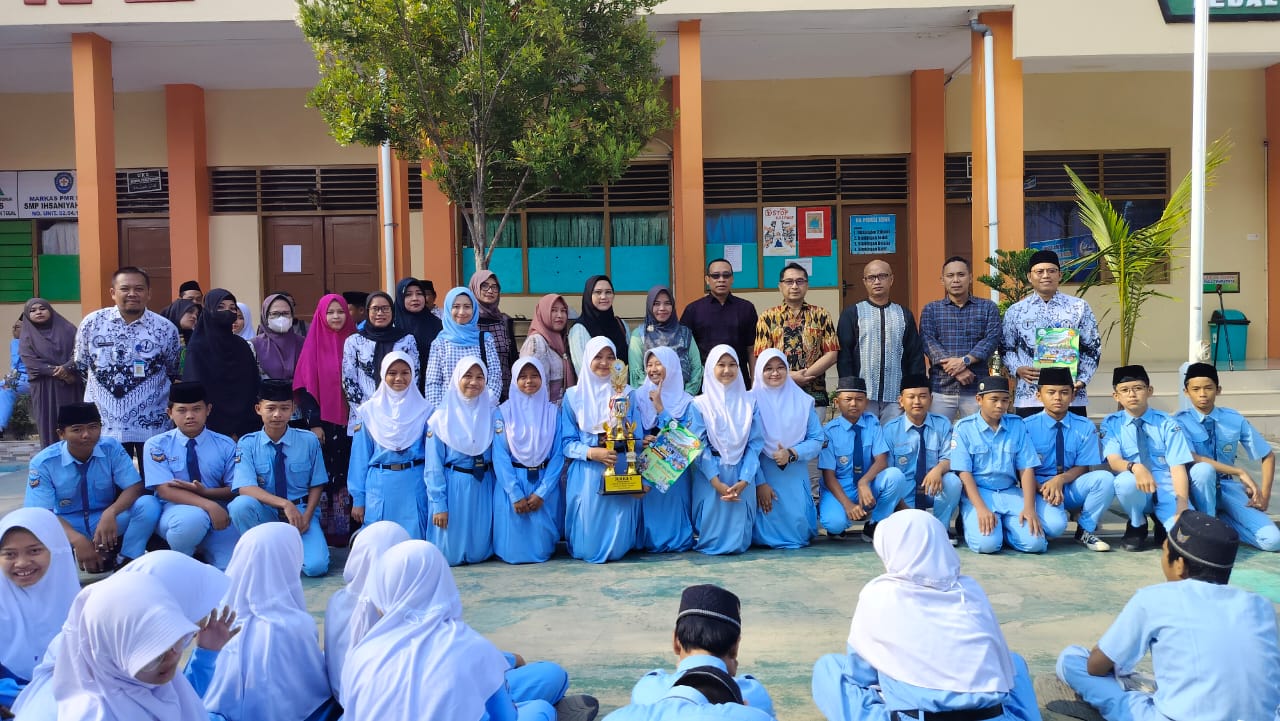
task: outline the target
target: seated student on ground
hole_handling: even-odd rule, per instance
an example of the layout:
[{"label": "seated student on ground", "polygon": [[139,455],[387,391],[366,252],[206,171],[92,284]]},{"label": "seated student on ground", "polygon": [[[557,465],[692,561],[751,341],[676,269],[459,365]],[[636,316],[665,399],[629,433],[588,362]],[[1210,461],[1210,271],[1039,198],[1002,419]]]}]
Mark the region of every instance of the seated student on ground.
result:
[{"label": "seated student on ground", "polygon": [[[715,585],[705,584],[686,587],[682,593],[672,640],[672,649],[678,661],[674,672],[657,669],[649,672],[637,682],[631,693],[631,704],[647,705],[659,702],[686,671],[699,668],[713,668],[734,675],[738,672],[738,656],[741,633],[740,600],[736,595]],[[774,712],[772,700],[763,685],[751,675],[734,676],[744,703],[773,717]]]},{"label": "seated student on ground", "polygon": [[[950,472],[953,425],[945,416],[931,412],[932,400],[931,381],[926,375],[910,374],[903,377],[898,402],[904,414],[884,423],[883,432],[885,441],[889,448],[890,462],[903,473],[914,489],[907,497],[907,503],[917,509],[928,510],[945,526],[949,526],[960,502],[962,487],[959,477]],[[957,540],[951,536],[953,546]]]},{"label": "seated student on ground", "polygon": [[[659,345],[643,353],[644,381],[632,395],[640,420],[638,428],[643,431],[645,447],[654,442],[661,431],[676,424],[698,437],[704,432],[702,421],[691,396],[685,389],[680,361],[673,349]],[[693,547],[692,504],[692,485],[696,474],[690,464],[664,493],[646,481],[642,503],[640,532],[637,545],[646,552],[657,553],[686,551]]]},{"label": "seated student on ground", "polygon": [[829,537],[843,537],[851,523],[864,520],[862,540],[870,543],[873,539],[876,524],[898,509],[914,491],[914,486],[899,469],[889,467],[888,458],[889,447],[885,441],[879,421],[874,415],[865,413],[867,397],[865,380],[857,377],[842,377],[832,399],[840,414],[824,426],[826,442],[819,455],[818,466],[823,476],[823,485],[819,508],[819,520]]},{"label": "seated student on ground", "polygon": [[319,441],[314,433],[289,427],[289,421],[294,409],[292,390],[288,383],[277,381],[263,381],[260,386],[260,398],[255,408],[263,422],[263,430],[248,434],[238,441],[233,486],[238,496],[229,503],[229,514],[240,536],[260,524],[281,520],[294,527],[303,539],[304,559],[300,570],[307,576],[324,576],[329,569],[329,550],[319,520],[316,516],[323,487],[328,482]]},{"label": "seated student on ground", "polygon": [[163,502],[157,532],[173,550],[192,557],[200,548],[208,561],[220,569],[225,569],[239,535],[226,509],[234,494],[232,488],[236,443],[231,438],[208,429],[205,424],[211,409],[202,382],[172,383],[169,394],[168,415],[176,427],[149,439],[144,443],[143,466],[147,484]]},{"label": "seated student on ground", "polygon": [[[1275,471],[1275,455],[1266,439],[1238,411],[1216,406],[1216,399],[1221,390],[1216,369],[1211,364],[1197,363],[1189,366],[1184,377],[1184,391],[1193,407],[1179,411],[1174,417],[1182,427],[1189,442],[1195,462],[1189,472],[1193,487],[1216,484],[1216,494],[1206,494],[1204,507],[1197,506],[1198,510],[1223,518],[1240,536],[1242,542],[1266,551],[1280,551],[1280,530],[1267,514]],[[1249,458],[1261,464],[1260,477],[1256,480],[1243,468],[1235,464],[1242,448]]]},{"label": "seated student on ground", "polygon": [[227,721],[301,721],[327,718],[333,704],[315,620],[307,610],[298,569],[303,563],[303,541],[296,531],[286,523],[270,522],[255,526],[242,535],[226,572],[231,582],[225,601],[240,621],[240,633],[230,640],[216,660],[214,675],[203,697],[209,711],[220,715]]},{"label": "seated student on ground", "polygon": [[[1167,582],[1139,589],[1092,650],[1070,645],[1058,658],[1057,675],[1109,721],[1167,721],[1173,719],[1269,721],[1280,717],[1280,648],[1277,644],[1277,615],[1270,600],[1228,584],[1240,542],[1237,533],[1221,520],[1189,509],[1179,515],[1162,546],[1161,567]],[[1127,690],[1126,679],[1150,650],[1154,673],[1155,691]]]},{"label": "seated student on ground", "polygon": [[493,460],[496,479],[494,490],[493,544],[496,555],[508,563],[541,563],[551,558],[560,535],[551,509],[559,507],[559,482],[566,462],[559,439],[561,435],[559,408],[549,400],[544,368],[536,358],[526,357],[514,362],[507,401],[499,407],[497,418],[505,432],[494,435]]},{"label": "seated student on ground", "polygon": [[1121,544],[1128,551],[1139,551],[1145,548],[1148,534],[1147,515],[1155,515],[1155,544],[1159,546],[1178,513],[1189,508],[1205,507],[1208,499],[1215,491],[1213,485],[1191,484],[1186,466],[1194,461],[1186,437],[1178,423],[1165,413],[1149,407],[1148,403],[1153,391],[1147,372],[1140,364],[1115,368],[1113,372],[1113,396],[1123,409],[1106,417],[1101,425],[1104,457],[1115,474],[1115,496],[1129,518]]},{"label": "seated student on ground", "polygon": [[1064,533],[1068,522],[1068,511],[1080,511],[1074,540],[1094,552],[1110,551],[1110,545],[1097,537],[1102,516],[1110,506],[1115,494],[1115,476],[1107,470],[1089,470],[1102,462],[1097,428],[1087,418],[1068,412],[1076,391],[1070,370],[1063,367],[1041,368],[1038,380],[1037,396],[1045,410],[1024,418],[1024,424],[1040,460],[1035,469],[1038,490],[1046,505],[1037,504],[1038,512],[1043,512],[1045,538],[1056,538]]},{"label": "seated student on ground", "polygon": [[791,377],[785,354],[773,347],[760,352],[755,362],[751,395],[759,412],[763,441],[759,462],[760,472],[756,482],[757,509],[753,531],[753,544],[775,548],[800,548],[808,545],[817,533],[817,519],[808,469],[809,462],[817,458],[826,439],[816,410],[813,396],[804,391]]},{"label": "seated student on ground", "polygon": [[635,703],[618,709],[606,717],[606,721],[766,721],[773,718],[765,712],[747,705],[735,680],[729,673],[713,666],[699,666],[685,672],[675,679],[665,693],[652,703],[646,704]]},{"label": "seated student on ground", "polygon": [[79,566],[90,573],[108,571],[142,555],[160,517],[160,506],[155,497],[144,495],[144,486],[137,469],[119,441],[101,435],[102,425],[98,409],[93,403],[74,403],[59,408],[57,430],[60,441],[42,450],[31,459],[24,506],[48,509],[57,515],[72,546]]},{"label": "seated student on ground", "polygon": [[965,493],[960,508],[966,545],[976,553],[996,553],[1005,543],[1017,550],[1030,553],[1044,553],[1048,545],[1041,526],[1046,500],[1038,495],[1035,472],[1040,460],[1022,419],[1009,413],[1010,397],[1008,380],[1002,377],[989,377],[979,380],[977,394],[980,411],[955,423],[950,461],[952,470],[962,481]]},{"label": "seated student on ground", "polygon": [[0,717],[13,703],[19,692],[28,685],[50,642],[60,630],[75,597],[80,589],[74,556],[62,526],[52,512],[42,508],[20,508],[0,518],[0,628],[5,638],[0,644]]},{"label": "seated student on ground", "polygon": [[951,546],[944,525],[925,511],[910,509],[893,515],[878,528],[873,545],[886,570],[863,587],[853,616],[846,653],[825,655],[815,663],[812,686],[813,699],[826,718],[832,721],[905,721],[909,719],[1001,719],[1039,721],[1040,715],[1025,660],[1010,651],[988,599],[978,582],[960,574],[960,558]]}]

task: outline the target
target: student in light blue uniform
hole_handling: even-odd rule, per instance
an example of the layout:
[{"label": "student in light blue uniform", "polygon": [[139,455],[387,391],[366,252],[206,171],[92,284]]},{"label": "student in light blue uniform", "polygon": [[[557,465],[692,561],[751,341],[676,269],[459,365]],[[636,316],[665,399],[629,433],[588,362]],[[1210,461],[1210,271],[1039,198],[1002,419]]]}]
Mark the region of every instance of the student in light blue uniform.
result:
[{"label": "student in light blue uniform", "polygon": [[890,464],[902,472],[914,489],[906,498],[907,503],[917,509],[928,510],[945,526],[949,526],[959,504],[962,492],[962,485],[958,476],[951,472],[950,460],[953,425],[945,416],[931,412],[932,394],[930,379],[924,375],[910,374],[903,378],[899,401],[903,414],[891,420],[882,427],[885,441],[889,448]]},{"label": "student in light blue uniform", "polygon": [[[611,398],[615,395],[609,379],[616,356],[613,342],[602,336],[596,336],[586,343],[576,385],[567,389],[562,403],[561,440],[562,448],[569,465],[565,487],[565,535],[570,553],[573,557],[593,563],[602,563],[620,559],[636,545],[640,523],[641,499],[629,494],[603,495],[603,475],[606,465],[623,466],[625,451],[601,447],[605,424],[613,424]],[[631,389],[625,386],[625,380],[618,400],[625,398],[629,408],[622,422],[635,424],[635,439],[642,438],[638,413]]]},{"label": "student in light blue uniform", "polygon": [[[645,381],[633,394],[646,444],[652,443],[661,430],[676,423],[699,438],[705,433],[702,419],[685,387],[680,361],[673,348],[658,346],[643,353]],[[665,492],[658,490],[646,481],[641,514],[642,524],[638,541],[638,548],[651,553],[680,552],[693,548],[692,505],[692,486],[695,482],[694,460]]]},{"label": "student in light blue uniform", "polygon": [[1156,519],[1156,545],[1162,542],[1166,529],[1172,525],[1177,514],[1188,508],[1204,507],[1215,490],[1214,485],[1192,485],[1185,466],[1194,460],[1180,425],[1165,413],[1149,407],[1148,403],[1153,391],[1147,372],[1140,364],[1115,368],[1113,372],[1113,397],[1124,409],[1108,415],[1101,425],[1104,457],[1114,473],[1116,497],[1129,519],[1121,545],[1128,551],[1139,551],[1145,548],[1148,531],[1146,516],[1153,513]]},{"label": "student in light blue uniform", "polygon": [[426,539],[427,496],[423,478],[425,429],[431,409],[418,389],[411,357],[400,351],[391,351],[383,358],[380,374],[382,381],[369,399],[358,407],[346,485],[352,497],[352,518],[359,524],[370,524],[385,520],[398,524],[413,538]]},{"label": "student in light blue uniform", "polygon": [[[678,662],[674,672],[656,668],[641,678],[632,690],[631,704],[648,705],[660,702],[683,674],[694,668],[712,668],[732,675],[737,673],[741,628],[740,599],[730,591],[714,585],[705,584],[686,587],[682,593],[672,643]],[[772,700],[763,685],[752,676],[744,674],[732,677],[746,704],[773,717],[774,709]]]},{"label": "student in light blue uniform", "polygon": [[1098,552],[1110,551],[1110,545],[1096,536],[1103,515],[1115,497],[1115,478],[1108,470],[1089,470],[1102,462],[1097,428],[1086,418],[1069,412],[1069,406],[1075,394],[1074,380],[1066,367],[1049,367],[1040,370],[1037,395],[1044,407],[1043,411],[1024,418],[1024,424],[1041,461],[1035,470],[1039,493],[1046,504],[1043,508],[1043,521],[1046,538],[1056,538],[1064,533],[1068,522],[1068,511],[1080,511],[1075,540],[1090,550]]},{"label": "student in light blue uniform", "polygon": [[551,558],[560,535],[553,514],[560,493],[559,484],[565,461],[560,442],[560,409],[550,401],[545,369],[537,358],[526,357],[517,360],[513,367],[507,401],[499,407],[498,416],[504,432],[494,437],[493,457],[496,480],[494,491],[493,543],[495,554],[508,563],[541,563]]},{"label": "student in light blue uniform", "polygon": [[453,370],[449,387],[445,389],[441,406],[429,417],[425,451],[425,480],[431,517],[426,539],[438,547],[451,566],[482,562],[493,556],[493,500],[495,483],[492,462],[492,448],[495,435],[503,432],[502,424],[495,413],[496,395],[486,392],[486,368],[478,356],[468,355],[460,359]]},{"label": "student in light blue uniform", "polygon": [[723,344],[714,347],[708,354],[702,394],[693,401],[703,421],[704,452],[695,461],[694,485],[692,493],[694,527],[698,536],[694,549],[713,556],[745,552],[751,545],[757,502],[756,492],[751,486],[757,478],[763,446],[762,422],[751,396],[747,393],[734,348]]},{"label": "student in light blue uniform", "polygon": [[143,495],[144,486],[137,469],[120,443],[113,438],[101,436],[102,422],[96,404],[75,403],[60,407],[56,426],[60,441],[42,450],[31,459],[24,506],[44,508],[58,516],[70,541],[79,565],[89,572],[109,570],[121,563],[141,556],[160,516],[160,504],[153,496]]},{"label": "student in light blue uniform", "polygon": [[820,523],[830,537],[843,536],[851,522],[864,521],[862,540],[872,542],[876,524],[889,516],[914,493],[915,487],[901,470],[889,466],[888,457],[889,449],[876,416],[865,412],[868,402],[864,378],[843,377],[832,399],[841,414],[824,425],[826,442],[819,456],[818,467],[823,473],[823,487],[819,507]]},{"label": "student in light blue uniform", "polygon": [[812,685],[814,702],[829,721],[905,721],[909,719],[1000,719],[1037,721],[1041,718],[1028,669],[1022,658],[1010,652],[995,614],[980,584],[961,573],[959,558],[950,544],[944,524],[923,510],[909,509],[893,515],[879,527],[873,542],[886,571],[862,587],[852,621],[846,653],[825,655],[815,664]]},{"label": "student in light blue uniform", "polygon": [[[1138,590],[1092,650],[1070,645],[1058,656],[1057,675],[1109,721],[1166,721],[1173,719],[1280,720],[1280,651],[1275,610],[1270,600],[1228,584],[1239,544],[1238,534],[1221,520],[1193,510],[1185,510],[1170,530],[1161,553],[1161,567],[1167,582]],[[1126,690],[1124,680],[1149,651],[1154,672],[1155,691]]]},{"label": "student in light blue uniform", "polygon": [[1041,554],[1047,550],[1047,541],[1042,530],[1042,521],[1047,503],[1037,492],[1035,469],[1041,461],[1021,419],[1008,413],[1010,398],[1008,381],[1001,376],[980,379],[978,386],[979,413],[960,420],[955,425],[950,459],[952,472],[957,474],[964,485],[965,495],[961,503],[965,540],[970,550],[979,553],[996,553],[1006,542],[1018,551]]},{"label": "student in light blue uniform", "polygon": [[760,353],[755,362],[751,395],[755,402],[761,422],[763,444],[759,458],[760,472],[756,480],[757,507],[752,540],[754,544],[775,548],[800,548],[808,545],[817,534],[817,515],[811,492],[808,463],[818,457],[826,438],[815,408],[814,398],[799,387],[791,377],[785,354],[777,349],[769,348]]},{"label": "student in light blue uniform", "polygon": [[231,438],[208,429],[205,424],[211,410],[202,382],[188,382],[171,384],[167,412],[176,427],[149,439],[144,444],[143,467],[146,484],[164,503],[157,530],[173,550],[193,557],[198,549],[206,554],[207,561],[224,571],[239,536],[226,507],[235,495],[232,489],[236,444]]},{"label": "student in light blue uniform", "polygon": [[294,411],[292,388],[288,382],[267,380],[261,382],[255,410],[263,420],[263,430],[244,435],[237,444],[233,487],[238,494],[227,507],[233,523],[240,535],[261,524],[282,520],[294,527],[301,536],[303,547],[302,573],[308,576],[322,576],[328,573],[330,554],[320,523],[316,515],[324,485],[328,482],[319,441],[314,433],[293,428],[287,425]]},{"label": "student in light blue uniform", "polygon": [[[1231,409],[1216,407],[1216,399],[1220,391],[1217,371],[1211,364],[1196,363],[1189,366],[1184,378],[1184,392],[1193,407],[1179,411],[1174,417],[1184,429],[1196,462],[1189,471],[1193,486],[1216,483],[1217,493],[1206,498],[1206,506],[1197,510],[1223,518],[1240,536],[1241,541],[1264,551],[1280,551],[1280,530],[1267,514],[1275,470],[1275,455],[1269,444],[1241,414]],[[1253,460],[1261,463],[1260,477],[1256,480],[1243,468],[1236,465],[1236,458],[1241,449]]]},{"label": "student in light blue uniform", "polygon": [[606,717],[606,721],[768,721],[773,717],[747,704],[733,677],[716,666],[697,666],[680,674],[658,699],[648,704],[633,703],[617,710]]}]

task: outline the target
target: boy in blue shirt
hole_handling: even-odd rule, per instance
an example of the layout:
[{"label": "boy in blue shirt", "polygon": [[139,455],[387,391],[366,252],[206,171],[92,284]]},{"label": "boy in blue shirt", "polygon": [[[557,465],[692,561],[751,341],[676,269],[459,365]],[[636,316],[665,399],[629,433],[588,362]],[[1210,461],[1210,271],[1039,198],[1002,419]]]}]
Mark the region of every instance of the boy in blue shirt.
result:
[{"label": "boy in blue shirt", "polygon": [[263,522],[282,521],[294,526],[302,536],[304,555],[302,571],[306,576],[324,576],[329,568],[329,550],[318,520],[314,518],[327,477],[319,441],[313,432],[291,428],[288,424],[294,408],[291,384],[283,381],[262,381],[255,409],[263,421],[263,430],[247,434],[239,440],[236,453],[233,488],[239,494],[229,503],[230,518],[240,535]]},{"label": "boy in blue shirt", "polygon": [[207,554],[207,560],[221,570],[225,570],[239,535],[232,523],[226,506],[234,496],[232,488],[236,443],[231,438],[205,428],[212,406],[207,402],[205,388],[201,382],[171,384],[167,412],[175,428],[148,439],[144,445],[143,461],[146,484],[164,503],[156,533],[165,539],[171,549],[193,557],[199,547]]},{"label": "boy in blue shirt", "polygon": [[1064,533],[1068,522],[1068,511],[1082,511],[1077,521],[1076,540],[1090,550],[1098,552],[1110,551],[1110,545],[1096,536],[1103,515],[1115,497],[1115,478],[1108,470],[1091,471],[1089,467],[1102,464],[1097,428],[1087,418],[1068,412],[1076,391],[1071,373],[1066,367],[1048,367],[1041,369],[1038,381],[1037,395],[1045,410],[1025,418],[1024,424],[1041,461],[1035,470],[1040,495],[1046,502],[1044,509],[1044,531],[1047,538],[1056,538]]},{"label": "boy in blue shirt", "polygon": [[[1220,519],[1188,509],[1179,516],[1163,545],[1160,564],[1167,582],[1138,590],[1092,650],[1072,645],[1063,651],[1057,662],[1057,676],[1110,721],[1166,721],[1170,719],[1255,719],[1260,721],[1280,718],[1280,648],[1277,644],[1277,618],[1271,601],[1228,584],[1239,544],[1238,535]],[[1155,691],[1127,690],[1126,678],[1149,651],[1154,672]]]},{"label": "boy in blue shirt", "polygon": [[1007,413],[1011,401],[1008,380],[1002,377],[989,377],[979,380],[977,394],[980,412],[957,421],[955,426],[950,457],[951,469],[963,484],[965,494],[960,503],[966,545],[976,553],[996,553],[1005,542],[1021,552],[1044,553],[1048,548],[1041,526],[1046,501],[1037,494],[1035,471],[1039,459],[1021,418]]},{"label": "boy in blue shirt", "polygon": [[[932,396],[930,380],[927,376],[912,374],[904,377],[898,400],[904,414],[884,423],[883,434],[890,451],[890,460],[906,477],[914,487],[914,492],[908,494],[907,503],[918,509],[932,509],[932,513],[944,526],[948,526],[960,502],[962,485],[958,477],[950,472],[950,458],[953,427],[947,417],[931,412]],[[952,535],[950,541],[955,545],[957,539]]]},{"label": "boy in blue shirt", "polygon": [[1113,396],[1123,409],[1106,417],[1101,425],[1103,454],[1114,474],[1116,498],[1129,517],[1122,544],[1126,551],[1139,551],[1145,549],[1148,532],[1146,515],[1155,515],[1155,539],[1157,546],[1162,543],[1167,528],[1172,525],[1178,513],[1195,506],[1188,494],[1195,493],[1202,503],[1214,491],[1212,487],[1191,488],[1186,467],[1193,459],[1182,428],[1167,414],[1149,407],[1149,400],[1153,390],[1147,373],[1142,365],[1117,367],[1113,372]]},{"label": "boy in blue shirt", "polygon": [[119,441],[102,435],[102,421],[97,407],[92,403],[74,403],[58,408],[57,431],[60,441],[42,450],[31,459],[24,506],[45,508],[57,515],[73,548],[78,564],[89,573],[109,571],[142,555],[160,517],[160,506],[154,497],[144,495],[144,485],[136,467]]},{"label": "boy in blue shirt", "polygon": [[823,477],[823,487],[819,507],[819,521],[830,537],[843,537],[851,522],[865,520],[862,535],[864,541],[872,543],[875,523],[888,517],[916,488],[899,469],[889,467],[887,446],[876,416],[866,413],[868,398],[864,378],[842,377],[832,400],[841,414],[824,425],[826,442],[819,454],[818,465]]},{"label": "boy in blue shirt", "polygon": [[[1216,368],[1210,364],[1196,363],[1189,366],[1184,377],[1184,391],[1194,408],[1179,411],[1173,418],[1181,425],[1190,444],[1195,463],[1189,470],[1192,486],[1216,484],[1216,494],[1208,494],[1203,507],[1197,505],[1198,510],[1221,517],[1239,534],[1241,541],[1265,551],[1280,551],[1280,530],[1267,514],[1275,469],[1275,455],[1269,444],[1241,414],[1231,409],[1216,407],[1216,399],[1221,389]],[[1261,465],[1261,476],[1255,481],[1245,469],[1236,465],[1236,457],[1241,449]]]}]

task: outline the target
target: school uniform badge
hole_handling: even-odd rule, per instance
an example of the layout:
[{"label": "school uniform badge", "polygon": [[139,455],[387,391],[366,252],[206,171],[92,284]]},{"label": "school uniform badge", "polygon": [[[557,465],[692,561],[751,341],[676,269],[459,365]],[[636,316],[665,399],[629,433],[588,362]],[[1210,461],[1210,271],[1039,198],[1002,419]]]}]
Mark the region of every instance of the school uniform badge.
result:
[{"label": "school uniform badge", "polygon": [[1222,453],[1228,455],[1234,453],[1235,449],[1234,444],[1229,443],[1222,446]]},{"label": "school uniform badge", "polygon": [[163,452],[159,451],[152,451],[150,455],[152,460],[158,463],[162,463],[166,461],[166,456]]},{"label": "school uniform badge", "polygon": [[38,473],[34,471],[29,473],[29,488],[36,488],[40,486],[41,481]]},{"label": "school uniform badge", "polygon": [[848,456],[840,456],[838,460],[841,465],[849,463],[850,460]]},{"label": "school uniform badge", "polygon": [[495,421],[494,426],[494,430],[495,434],[502,434],[504,430],[504,422],[500,421]]}]

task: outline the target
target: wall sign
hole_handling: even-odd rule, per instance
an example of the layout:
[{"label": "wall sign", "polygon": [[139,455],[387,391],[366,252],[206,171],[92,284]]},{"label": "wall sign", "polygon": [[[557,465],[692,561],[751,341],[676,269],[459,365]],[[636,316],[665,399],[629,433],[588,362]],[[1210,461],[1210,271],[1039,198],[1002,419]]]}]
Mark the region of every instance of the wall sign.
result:
[{"label": "wall sign", "polygon": [[1240,293],[1240,272],[1205,272],[1203,275],[1203,293],[1216,293],[1220,287],[1222,293]]},{"label": "wall sign", "polygon": [[126,171],[126,192],[130,194],[139,193],[153,193],[162,191],[162,171],[158,169]]},{"label": "wall sign", "polygon": [[17,184],[18,173],[14,171],[0,171],[0,219],[19,217],[19,206]]},{"label": "wall sign", "polygon": [[850,253],[854,255],[867,254],[891,254],[896,252],[896,214],[874,214],[870,215],[850,215],[850,224],[849,241]]},{"label": "wall sign", "polygon": [[796,256],[798,251],[797,240],[798,235],[797,222],[797,209],[794,205],[786,207],[764,207],[762,211],[763,255],[768,256]]},{"label": "wall sign", "polygon": [[[78,214],[77,192],[75,172],[70,170],[40,171],[0,172],[0,217],[16,217],[22,219],[47,218],[76,218]],[[11,203],[8,198],[11,193],[17,196]],[[16,211],[16,215],[12,214],[11,209]],[[13,188],[16,184],[16,194]]]},{"label": "wall sign", "polygon": [[[1226,21],[1280,21],[1280,0],[1208,0],[1210,22]],[[1166,23],[1185,23],[1194,22],[1195,0],[1157,0]]]}]

